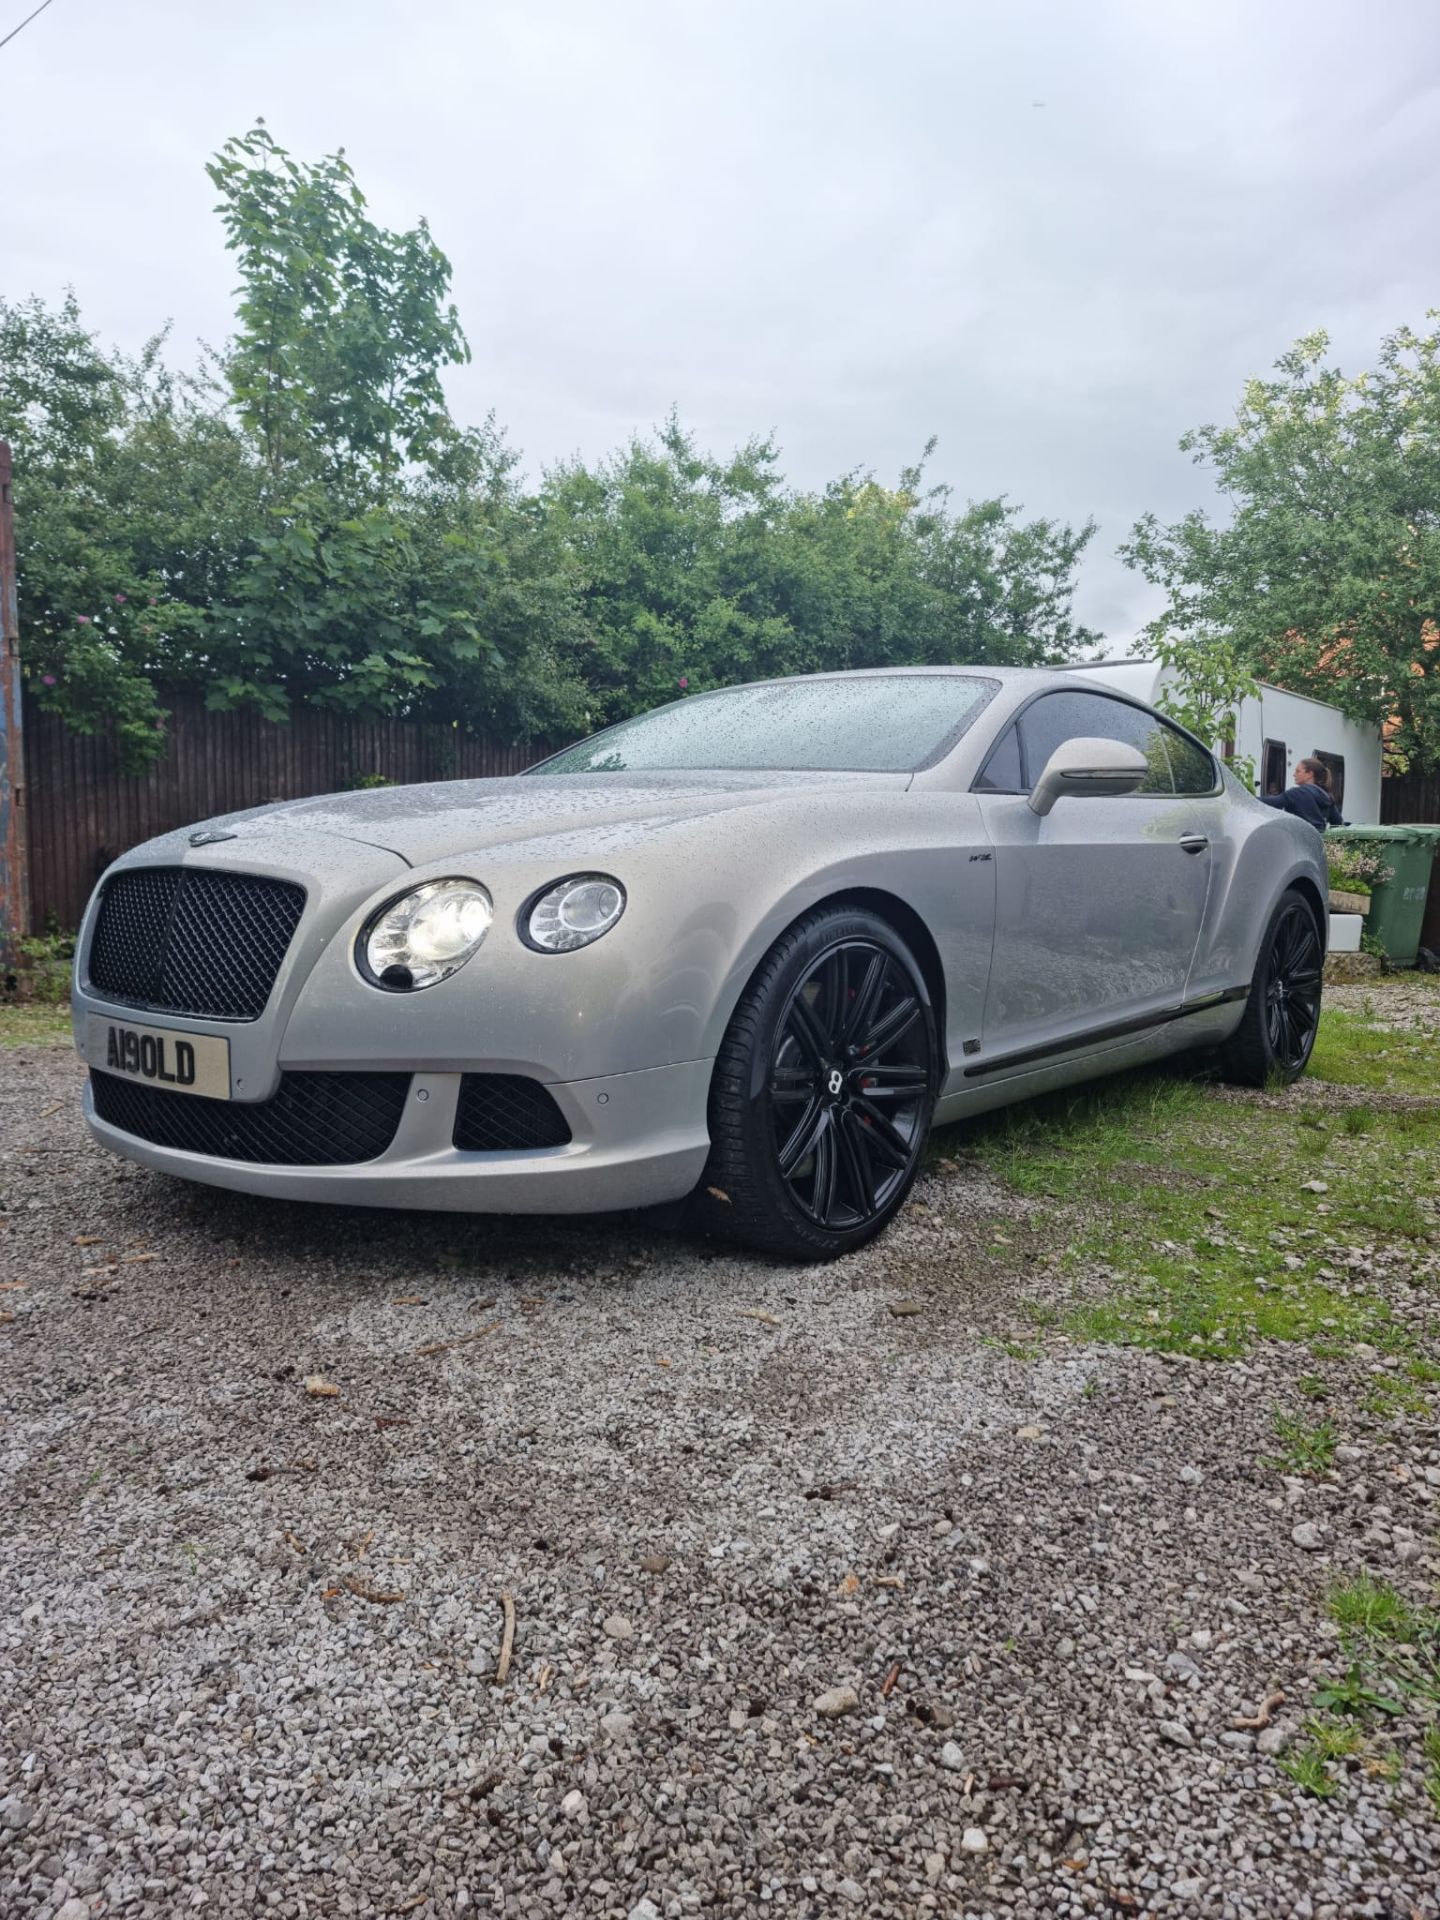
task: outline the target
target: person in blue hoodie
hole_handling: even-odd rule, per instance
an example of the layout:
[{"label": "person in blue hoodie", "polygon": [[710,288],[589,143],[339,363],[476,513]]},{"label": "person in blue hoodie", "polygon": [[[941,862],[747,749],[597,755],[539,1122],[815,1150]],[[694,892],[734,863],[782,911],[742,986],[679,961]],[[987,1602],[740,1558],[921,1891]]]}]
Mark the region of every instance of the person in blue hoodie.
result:
[{"label": "person in blue hoodie", "polygon": [[1262,796],[1263,803],[1284,811],[1304,820],[1322,834],[1331,826],[1342,826],[1346,823],[1331,794],[1328,770],[1318,758],[1309,757],[1298,761],[1295,770],[1295,784],[1281,794]]}]

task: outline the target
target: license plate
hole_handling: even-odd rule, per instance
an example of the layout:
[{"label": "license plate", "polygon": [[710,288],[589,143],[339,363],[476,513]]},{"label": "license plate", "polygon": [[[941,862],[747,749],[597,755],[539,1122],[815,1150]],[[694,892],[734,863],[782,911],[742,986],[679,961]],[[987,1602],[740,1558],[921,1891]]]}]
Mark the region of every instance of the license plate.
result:
[{"label": "license plate", "polygon": [[88,1016],[86,1059],[90,1067],[170,1091],[228,1100],[231,1094],[228,1039],[220,1036],[186,1033],[115,1020],[93,1013]]}]

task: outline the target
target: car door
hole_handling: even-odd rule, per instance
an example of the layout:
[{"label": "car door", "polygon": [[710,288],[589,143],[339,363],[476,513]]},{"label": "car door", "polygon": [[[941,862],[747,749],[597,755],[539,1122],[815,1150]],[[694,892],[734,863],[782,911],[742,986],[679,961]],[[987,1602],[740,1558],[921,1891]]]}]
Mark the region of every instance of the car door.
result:
[{"label": "car door", "polygon": [[[1177,792],[1168,737],[1195,751],[1194,744],[1147,710],[1107,694],[1059,688],[1028,703],[989,756],[974,787],[994,851],[996,888],[994,944],[982,1033],[982,1060],[999,1068],[1012,1057],[1018,1070],[1093,1036],[1097,1044],[1120,1038],[1115,1029],[1136,1028],[1180,1006],[1203,924],[1210,870],[1209,843],[1191,802]],[[1114,738],[1144,752],[1152,768],[1138,791],[1127,795],[1062,797],[1044,818],[1033,813],[1027,797],[1053,751],[1067,739]]]}]

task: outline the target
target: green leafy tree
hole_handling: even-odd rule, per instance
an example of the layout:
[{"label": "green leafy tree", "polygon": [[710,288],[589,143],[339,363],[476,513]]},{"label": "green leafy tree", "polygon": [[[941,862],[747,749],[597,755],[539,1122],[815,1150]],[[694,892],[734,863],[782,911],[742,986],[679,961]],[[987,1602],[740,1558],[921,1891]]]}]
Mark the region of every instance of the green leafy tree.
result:
[{"label": "green leafy tree", "polygon": [[1197,511],[1166,527],[1147,515],[1121,551],[1168,596],[1165,609],[1149,630],[1150,641],[1176,660],[1191,660],[1200,683],[1222,681],[1233,665],[1327,700],[1366,725],[1396,724],[1392,745],[1397,754],[1423,765],[1440,762],[1440,363],[1440,334],[1399,330],[1384,341],[1376,370],[1350,377],[1328,362],[1325,334],[1307,336],[1277,363],[1276,378],[1248,383],[1233,425],[1197,429],[1181,445],[1212,472],[1230,510],[1223,522]]},{"label": "green leafy tree", "polygon": [[439,377],[442,368],[470,358],[455,307],[447,301],[452,269],[422,221],[408,232],[391,232],[375,224],[343,152],[311,165],[292,159],[259,122],[247,135],[228,141],[207,169],[221,196],[218,210],[241,271],[237,334],[224,363],[239,418],[258,440],[266,465],[277,480],[293,468],[383,488],[406,462],[427,462],[455,436]]},{"label": "green leafy tree", "polygon": [[1065,659],[1093,636],[1072,620],[1073,570],[1092,532],[1027,521],[1001,500],[954,509],[946,489],[924,489],[921,466],[904,473],[899,488],[887,489],[865,474],[849,474],[817,494],[786,488],[771,441],[750,441],[724,462],[704,454],[673,416],[653,441],[636,440],[608,462],[570,465],[549,475],[542,497],[547,513],[573,557],[592,643],[583,665],[598,719],[621,717],[687,690],[780,674],[913,663],[1031,664]]}]

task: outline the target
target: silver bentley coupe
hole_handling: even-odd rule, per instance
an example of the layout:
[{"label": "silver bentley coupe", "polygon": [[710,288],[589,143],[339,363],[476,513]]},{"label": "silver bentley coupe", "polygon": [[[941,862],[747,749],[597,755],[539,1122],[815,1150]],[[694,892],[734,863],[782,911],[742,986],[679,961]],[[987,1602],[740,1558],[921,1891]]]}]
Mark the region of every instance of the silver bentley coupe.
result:
[{"label": "silver bentley coupe", "polygon": [[1318,1030],[1328,882],[1319,834],[1254,799],[1198,740],[1144,705],[1053,670],[895,669],[766,682],[690,697],[599,733],[518,777],[371,790],[264,806],[151,840],[109,867],[86,912],[76,963],[75,1037],[89,1071],[84,1114],[101,1144],[156,1171],[272,1197],[479,1212],[585,1213],[689,1201],[702,1221],[752,1246],[792,1260],[836,1257],[873,1237],[904,1203],[930,1126],[1184,1050],[1251,1084],[1300,1075]]}]

